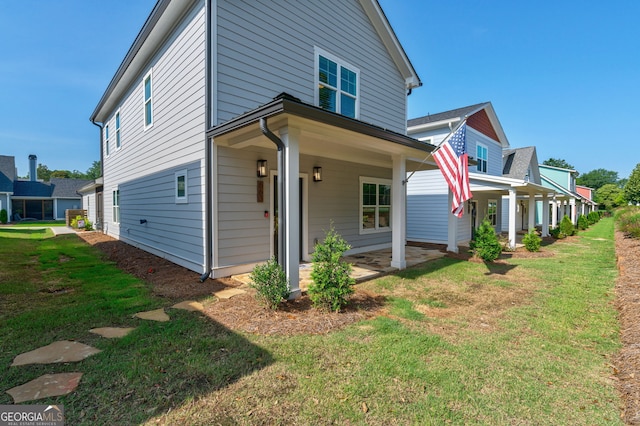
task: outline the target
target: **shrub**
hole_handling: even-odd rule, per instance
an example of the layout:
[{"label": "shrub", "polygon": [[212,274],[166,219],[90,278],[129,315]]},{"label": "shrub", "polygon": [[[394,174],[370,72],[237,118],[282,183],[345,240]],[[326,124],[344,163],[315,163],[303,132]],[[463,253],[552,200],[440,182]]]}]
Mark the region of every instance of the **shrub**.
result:
[{"label": "shrub", "polygon": [[640,208],[633,206],[630,206],[617,210],[615,216],[618,227],[619,230],[629,236],[636,238],[640,238]]},{"label": "shrub", "polygon": [[556,228],[551,228],[549,231],[549,233],[552,237],[557,239],[562,238],[564,238],[564,236],[561,236],[560,229],[559,227],[554,227]]},{"label": "shrub", "polygon": [[485,218],[476,232],[474,238],[471,242],[470,247],[474,254],[475,255],[483,259],[484,261],[491,262],[497,259],[501,253],[502,249],[494,229],[490,222]]},{"label": "shrub", "polygon": [[[80,229],[81,228],[88,231],[94,230],[93,229],[92,223],[85,217],[80,216],[82,215],[78,215],[74,218],[72,218],[71,223],[71,227],[76,229]],[[79,227],[79,221],[80,221],[82,220],[84,221],[84,225],[83,227]]]},{"label": "shrub", "polygon": [[587,216],[587,220],[590,226],[596,223],[600,220],[600,214],[596,211],[591,211]]},{"label": "shrub", "polygon": [[581,230],[585,230],[588,228],[589,224],[586,216],[582,214],[581,213],[578,217],[577,224],[577,228]]},{"label": "shrub", "polygon": [[559,224],[560,232],[560,238],[563,238],[569,236],[575,235],[576,231],[574,226],[569,217],[569,216],[565,215],[562,219],[560,225]]},{"label": "shrub", "polygon": [[346,305],[348,298],[354,291],[352,287],[356,281],[350,276],[351,270],[351,265],[341,260],[342,256],[350,247],[331,225],[330,230],[326,233],[324,241],[316,245],[315,250],[312,256],[313,264],[311,275],[313,282],[309,285],[308,294],[315,307],[338,312]]},{"label": "shrub", "polygon": [[270,309],[277,309],[282,300],[289,296],[289,284],[285,273],[274,257],[264,264],[257,265],[251,273],[250,277],[252,282],[251,287],[257,290],[256,296],[258,300],[264,304]]},{"label": "shrub", "polygon": [[526,249],[530,252],[535,252],[539,251],[541,244],[542,239],[535,231],[531,231],[523,237],[522,241]]},{"label": "shrub", "polygon": [[8,214],[6,209],[2,209],[1,211],[0,209],[0,223],[5,224],[8,222]]}]

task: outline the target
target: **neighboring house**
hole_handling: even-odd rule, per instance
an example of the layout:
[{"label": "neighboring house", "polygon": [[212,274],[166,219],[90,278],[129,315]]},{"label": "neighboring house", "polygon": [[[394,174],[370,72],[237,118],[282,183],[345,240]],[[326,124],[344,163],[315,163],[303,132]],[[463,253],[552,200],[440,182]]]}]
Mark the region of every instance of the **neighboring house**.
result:
[{"label": "neighboring house", "polygon": [[[407,226],[407,240],[447,244],[447,250],[458,252],[458,245],[467,245],[483,219],[487,218],[499,233],[504,226],[507,231],[510,246],[515,247],[517,213],[524,202],[531,213],[526,218],[529,227],[535,226],[535,209],[536,197],[546,200],[553,193],[540,186],[536,168],[529,169],[525,156],[513,156],[509,164],[503,163],[503,151],[509,149],[509,143],[491,103],[487,102],[408,120],[407,125],[408,135],[438,146],[466,117],[467,123],[466,142],[470,159],[469,180],[473,197],[467,204],[467,208],[462,218],[458,219],[450,213],[451,194],[439,170],[421,171],[409,177],[408,185]],[[548,215],[543,218],[543,236],[548,232]],[[507,176],[502,174],[507,165]]]},{"label": "neighboring house", "polygon": [[554,220],[556,216],[559,223],[563,216],[569,216],[573,224],[577,224],[577,219],[579,214],[587,214],[595,209],[596,205],[592,200],[578,193],[576,182],[578,171],[541,164],[539,166],[541,175],[542,185],[555,191],[559,194],[556,201],[552,207],[552,213]]},{"label": "neighboring house", "polygon": [[299,262],[309,259],[315,245],[332,225],[352,245],[352,253],[392,247],[392,267],[405,268],[405,173],[416,168],[433,147],[405,135],[407,94],[422,84],[376,0],[356,0],[327,3],[275,1],[189,0],[177,1],[159,0],[90,117],[101,127],[101,146],[103,158],[104,232],[202,274],[202,279],[250,271],[255,265],[277,255],[291,284],[292,297],[299,296]]},{"label": "neighboring house", "polygon": [[103,221],[103,179],[100,177],[90,182],[78,189],[78,193],[82,196],[82,203],[83,207],[87,212],[87,219],[93,224],[93,228],[97,230],[101,230]]},{"label": "neighboring house", "polygon": [[29,159],[30,172],[28,180],[18,179],[15,169],[15,159],[11,156],[0,156],[0,208],[6,208],[10,220],[30,219],[43,220],[60,220],[65,219],[65,213],[67,209],[82,209],[82,198],[78,192],[79,188],[87,184],[88,180],[57,178],[51,178],[49,183],[37,180],[36,172],[37,157],[30,154]]},{"label": "neighboring house", "polygon": [[579,212],[580,214],[587,215],[592,211],[597,210],[598,204],[593,201],[594,189],[584,186],[576,184],[576,191],[582,198],[581,208]]}]

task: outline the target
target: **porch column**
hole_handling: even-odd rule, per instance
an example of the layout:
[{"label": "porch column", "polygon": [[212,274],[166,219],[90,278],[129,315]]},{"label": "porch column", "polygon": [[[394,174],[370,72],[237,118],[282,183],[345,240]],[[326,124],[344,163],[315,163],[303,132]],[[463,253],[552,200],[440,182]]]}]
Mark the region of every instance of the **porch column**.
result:
[{"label": "porch column", "polygon": [[282,175],[285,180],[284,196],[286,201],[285,214],[286,219],[285,224],[285,239],[284,243],[285,247],[284,253],[285,259],[285,272],[289,281],[290,289],[290,294],[289,298],[293,299],[301,297],[301,292],[299,284],[299,265],[300,253],[299,236],[300,228],[299,171],[299,140],[300,130],[289,127],[285,127],[279,130],[279,136],[285,146],[285,162]]},{"label": "porch column", "polygon": [[542,207],[543,205],[542,212],[542,230],[541,234],[543,238],[549,236],[549,202],[548,197],[547,195],[543,195],[542,200]]},{"label": "porch column", "polygon": [[551,202],[552,212],[551,210],[552,216],[551,222],[552,228],[553,228],[557,227],[558,217],[558,201],[554,198]]},{"label": "porch column", "polygon": [[528,232],[530,232],[535,229],[535,221],[536,207],[536,203],[535,198],[533,194],[529,194],[528,207]]},{"label": "porch column", "polygon": [[516,195],[516,189],[509,189],[508,200],[509,198],[509,223],[508,230],[509,248],[514,249],[516,245],[516,202],[517,204]]},{"label": "porch column", "polygon": [[570,218],[573,224],[575,225],[577,224],[576,209],[575,199],[571,199],[569,202],[569,207],[568,205]]},{"label": "porch column", "polygon": [[451,207],[453,200],[453,195],[452,191],[448,188],[448,203],[446,207],[446,212],[448,219],[448,223],[447,227],[448,231],[448,240],[447,251],[455,253],[458,253],[459,251],[457,243],[458,235],[458,218],[451,213]]},{"label": "porch column", "polygon": [[[57,199],[54,199],[53,202],[53,219],[56,220],[58,219],[57,214]],[[44,211],[43,213],[43,220],[44,218]]]},{"label": "porch column", "polygon": [[393,155],[392,187],[391,194],[392,198],[391,203],[392,237],[392,253],[391,266],[395,268],[402,269],[406,268],[405,250],[406,238],[406,185],[404,182],[406,178],[406,160],[404,156],[400,155]]}]

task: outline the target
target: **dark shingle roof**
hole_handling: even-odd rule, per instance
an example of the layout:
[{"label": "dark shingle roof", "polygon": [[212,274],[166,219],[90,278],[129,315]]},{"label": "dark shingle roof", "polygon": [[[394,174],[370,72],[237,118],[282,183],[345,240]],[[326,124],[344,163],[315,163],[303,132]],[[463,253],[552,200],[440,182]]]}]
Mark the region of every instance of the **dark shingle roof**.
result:
[{"label": "dark shingle roof", "polygon": [[52,193],[52,188],[50,184],[44,182],[25,180],[15,180],[13,187],[14,197],[35,197],[50,198]]},{"label": "dark shingle roof", "polygon": [[480,109],[490,102],[484,102],[477,104],[473,105],[459,108],[452,110],[438,113],[421,117],[411,119],[407,121],[407,126],[409,127],[451,119],[456,118],[460,118],[465,116]]},{"label": "dark shingle roof", "polygon": [[535,147],[526,147],[522,148],[503,150],[503,175],[507,177],[519,179],[524,179],[528,172],[531,164],[532,157],[535,151]]},{"label": "dark shingle roof", "polygon": [[15,181],[13,187],[14,197],[28,197],[55,198],[82,198],[77,192],[80,188],[90,182],[90,180],[58,178],[51,178],[51,182],[45,182],[21,180]]},{"label": "dark shingle roof", "polygon": [[91,182],[90,180],[76,179],[55,178],[51,178],[51,186],[53,187],[52,198],[78,198],[82,197],[77,193],[79,189],[84,186]]},{"label": "dark shingle roof", "polygon": [[0,155],[0,192],[13,192],[13,182],[15,178],[15,158],[12,156],[6,156]]}]

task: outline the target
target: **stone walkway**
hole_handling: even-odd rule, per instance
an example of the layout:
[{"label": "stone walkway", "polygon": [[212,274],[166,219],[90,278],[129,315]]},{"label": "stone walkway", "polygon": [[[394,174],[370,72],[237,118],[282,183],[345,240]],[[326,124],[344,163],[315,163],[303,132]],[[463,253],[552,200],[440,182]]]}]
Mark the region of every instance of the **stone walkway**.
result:
[{"label": "stone walkway", "polygon": [[[34,364],[47,364],[79,362],[102,351],[77,341],[62,340],[16,356],[10,366],[15,367],[27,366]],[[48,374],[8,390],[7,393],[12,396],[15,404],[32,401],[48,397],[65,395],[74,391],[80,383],[82,372],[74,372],[70,373]],[[108,338],[122,338],[136,329],[132,327],[102,327],[89,330],[89,332]],[[145,320],[162,322],[171,321],[163,308],[155,310],[136,313],[133,317]],[[200,302],[190,300],[177,303],[169,308],[203,312],[204,308]],[[230,298],[245,291],[234,289],[234,293],[226,290],[213,294],[220,298]]]}]

